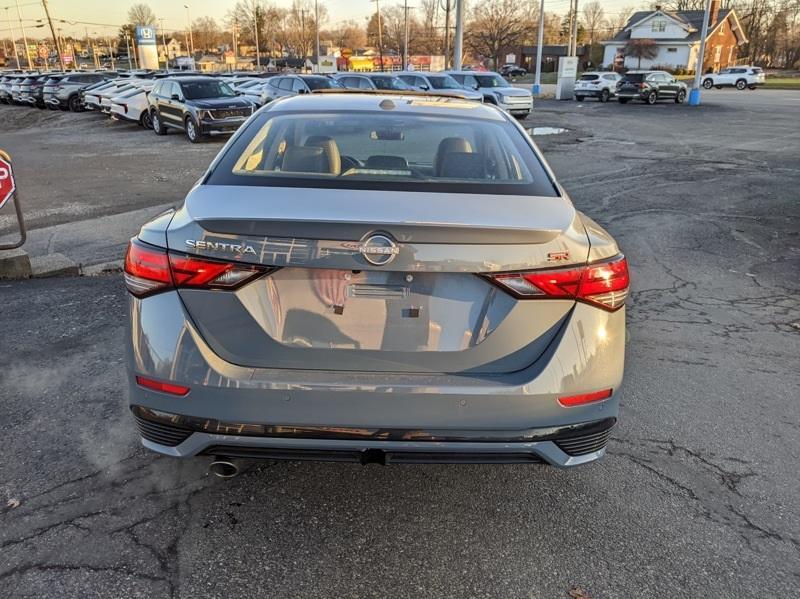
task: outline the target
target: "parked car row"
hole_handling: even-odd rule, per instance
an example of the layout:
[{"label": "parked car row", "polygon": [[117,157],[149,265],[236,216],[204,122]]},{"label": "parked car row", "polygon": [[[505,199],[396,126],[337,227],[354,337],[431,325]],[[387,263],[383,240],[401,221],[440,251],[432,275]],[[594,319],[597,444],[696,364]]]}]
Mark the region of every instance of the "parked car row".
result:
[{"label": "parked car row", "polygon": [[210,76],[187,72],[142,71],[123,72],[17,73],[0,74],[0,101],[44,108],[105,113],[116,119],[134,122],[162,136],[175,129],[185,132],[191,142],[196,143],[209,134],[230,132],[236,129],[262,105],[282,98],[328,90],[410,91],[423,92],[496,105],[517,117],[527,116],[532,108],[532,97],[529,91],[512,87],[497,73],[458,72],[340,73],[329,75],[277,74],[264,75],[240,74]]},{"label": "parked car row", "polygon": [[[614,96],[623,104],[633,100],[641,100],[649,104],[654,104],[660,100],[672,100],[677,103],[683,103],[688,95],[688,86],[667,71],[655,70],[634,70],[622,75],[615,72],[605,72],[599,71],[583,73],[575,83],[574,96],[577,101],[582,101],[588,97],[595,97],[601,102],[606,102]],[[755,89],[765,82],[764,71],[758,67],[741,66],[723,69],[718,73],[710,73],[703,76],[702,84],[705,89],[718,88],[728,86],[740,89]]]}]

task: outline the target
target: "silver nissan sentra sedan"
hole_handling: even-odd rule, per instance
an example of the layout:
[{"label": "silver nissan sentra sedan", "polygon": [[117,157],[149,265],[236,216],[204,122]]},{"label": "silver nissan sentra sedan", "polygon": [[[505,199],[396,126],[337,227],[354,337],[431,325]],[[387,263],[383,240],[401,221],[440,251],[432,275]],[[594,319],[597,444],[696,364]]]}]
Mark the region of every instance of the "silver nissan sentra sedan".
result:
[{"label": "silver nissan sentra sedan", "polygon": [[600,458],[617,417],[625,347],[625,301],[630,282],[626,260],[609,234],[574,207],[529,136],[514,119],[492,105],[414,93],[341,93],[303,95],[270,103],[250,118],[223,148],[180,207],[151,220],[128,245],[124,274],[130,295],[129,370],[131,408],[146,448],[174,457],[209,456],[216,474],[235,475],[237,458],[331,460],[370,463],[545,463],[565,468]]}]

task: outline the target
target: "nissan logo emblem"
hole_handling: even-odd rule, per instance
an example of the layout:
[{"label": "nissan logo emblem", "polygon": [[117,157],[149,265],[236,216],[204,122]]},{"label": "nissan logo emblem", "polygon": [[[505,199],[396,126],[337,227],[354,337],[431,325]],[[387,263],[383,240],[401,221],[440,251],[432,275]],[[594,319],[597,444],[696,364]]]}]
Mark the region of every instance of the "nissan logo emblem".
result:
[{"label": "nissan logo emblem", "polygon": [[399,252],[397,244],[391,239],[385,235],[381,234],[375,234],[368,237],[361,242],[358,249],[366,261],[373,265],[380,266],[385,265],[391,262]]}]

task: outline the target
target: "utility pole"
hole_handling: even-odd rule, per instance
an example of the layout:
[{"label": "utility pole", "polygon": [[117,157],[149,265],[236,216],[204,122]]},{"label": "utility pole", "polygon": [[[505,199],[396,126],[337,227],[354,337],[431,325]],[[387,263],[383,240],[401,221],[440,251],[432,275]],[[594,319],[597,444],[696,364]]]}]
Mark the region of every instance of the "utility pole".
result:
[{"label": "utility pole", "polygon": [[26,33],[24,26],[19,3],[19,0],[16,0],[16,7],[22,33],[23,37],[25,52],[25,57],[28,64],[28,68],[31,69],[33,68],[33,62],[31,61]]},{"label": "utility pole", "polygon": [[444,50],[445,58],[445,69],[449,68],[450,62],[450,14],[453,6],[452,5],[453,0],[444,0],[444,4],[443,7],[445,11],[445,46]]},{"label": "utility pole", "polygon": [[456,15],[454,50],[454,70],[461,70],[462,66],[463,46],[463,8],[464,0],[456,0]]},{"label": "utility pole", "polygon": [[539,17],[538,37],[537,46],[535,72],[535,82],[532,91],[533,95],[539,96],[541,93],[541,68],[543,47],[544,22],[545,18],[544,7],[544,0],[541,0],[540,4]]},{"label": "utility pole", "polygon": [[404,0],[404,40],[403,63],[403,70],[407,69],[410,61],[408,51],[409,29],[408,13],[409,9],[414,7],[409,7],[407,0]]},{"label": "utility pole", "polygon": [[61,45],[60,44],[54,28],[47,4],[47,0],[41,0],[46,14],[51,32],[56,48],[58,54],[59,64],[63,73],[65,70],[61,49]]},{"label": "utility pole", "polygon": [[577,57],[577,45],[578,23],[578,0],[574,0],[574,7],[572,13],[571,30],[571,34],[570,38],[571,42],[571,47],[570,56]]},{"label": "utility pole", "polygon": [[694,81],[689,97],[689,106],[700,106],[700,88],[705,52],[706,40],[708,33],[710,14],[711,0],[706,0],[705,5],[704,18],[701,35],[700,46],[696,64]]},{"label": "utility pole", "polygon": [[169,64],[169,60],[168,49],[166,42],[164,28],[163,24],[164,20],[163,18],[160,18],[159,21],[161,32],[162,39],[162,43],[165,59],[165,69],[168,69]]},{"label": "utility pole", "polygon": [[301,39],[300,37],[301,42],[303,57],[303,61],[304,63],[303,68],[305,68],[305,62],[307,55],[306,56],[305,35],[305,9],[301,9]]},{"label": "utility pole", "polygon": [[256,54],[257,70],[261,70],[260,54],[259,41],[258,31],[259,27],[259,18],[258,20],[259,9],[258,5],[254,1],[254,28],[255,36]]},{"label": "utility pole", "polygon": [[10,7],[6,6],[5,8],[8,25],[11,33],[11,40],[18,71],[20,69],[21,69],[19,57],[16,46],[16,38],[10,17],[8,12]]},{"label": "utility pole", "polygon": [[113,48],[111,44],[110,39],[107,35],[106,39],[110,57],[111,63],[111,71],[115,70],[115,61],[114,57]]},{"label": "utility pole", "polygon": [[319,66],[320,54],[320,41],[319,18],[319,9],[318,0],[315,0],[314,8],[315,10],[315,61],[317,65],[317,71],[319,72],[320,64]]},{"label": "utility pole", "polygon": [[370,0],[376,3],[377,22],[378,30],[378,42],[379,48],[380,66],[380,70],[384,71],[383,49],[382,40],[382,31],[381,16],[379,2],[381,0]]},{"label": "utility pole", "polygon": [[193,43],[193,35],[191,22],[189,4],[183,6],[186,10],[187,16],[187,21],[189,37],[191,51],[192,59],[194,60],[195,49]]},{"label": "utility pole", "polygon": [[126,43],[128,62],[129,70],[133,69],[131,58],[131,54],[130,39],[128,32],[126,31],[124,35]]}]

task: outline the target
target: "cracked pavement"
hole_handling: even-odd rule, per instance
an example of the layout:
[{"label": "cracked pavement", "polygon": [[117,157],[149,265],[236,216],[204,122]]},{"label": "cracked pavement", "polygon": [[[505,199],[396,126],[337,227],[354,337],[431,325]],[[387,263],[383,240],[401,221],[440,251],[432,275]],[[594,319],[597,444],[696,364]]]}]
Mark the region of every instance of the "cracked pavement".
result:
[{"label": "cracked pavement", "polygon": [[[0,427],[5,443],[0,478],[0,597],[386,597],[570,597],[570,591],[592,597],[795,597],[800,593],[800,403],[800,208],[796,199],[800,172],[800,93],[760,90],[756,92],[712,91],[701,108],[538,101],[530,125],[568,127],[571,133],[537,140],[576,205],[610,230],[629,258],[633,277],[621,419],[603,461],[568,471],[532,466],[377,466],[252,462],[232,481],[207,476],[207,460],[178,461],[153,455],[141,448],[127,409],[123,371],[124,290],[120,276],[0,282]],[[121,170],[92,185],[119,187],[128,176]],[[97,216],[108,212],[107,202],[97,200]],[[220,145],[212,141],[202,151],[212,155]],[[145,136],[132,129],[114,135]],[[27,143],[20,130],[14,143]]]}]

